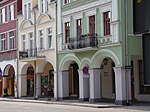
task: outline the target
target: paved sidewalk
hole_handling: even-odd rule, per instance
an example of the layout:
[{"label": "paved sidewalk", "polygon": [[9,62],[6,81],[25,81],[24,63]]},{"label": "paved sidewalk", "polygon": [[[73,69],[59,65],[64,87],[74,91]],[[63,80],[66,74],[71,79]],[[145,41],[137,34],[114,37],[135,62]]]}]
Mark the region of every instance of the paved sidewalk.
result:
[{"label": "paved sidewalk", "polygon": [[45,100],[40,99],[34,100],[36,99],[30,99],[28,98],[24,99],[20,98],[22,99],[10,98],[0,98],[0,101],[15,102],[24,102],[35,103],[50,104],[66,105],[75,106],[89,107],[96,108],[108,108],[117,107],[121,107],[118,105],[113,104],[115,103],[103,103],[105,102],[99,103],[95,103],[83,102],[81,103],[76,100],[71,100],[57,101],[51,101],[44,99]]}]

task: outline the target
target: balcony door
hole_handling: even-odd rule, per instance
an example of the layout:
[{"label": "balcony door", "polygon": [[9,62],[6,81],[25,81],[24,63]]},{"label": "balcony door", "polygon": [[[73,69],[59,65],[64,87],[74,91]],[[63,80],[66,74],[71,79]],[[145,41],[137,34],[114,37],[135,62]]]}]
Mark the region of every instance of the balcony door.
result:
[{"label": "balcony door", "polygon": [[35,51],[34,46],[34,42],[33,33],[29,33],[29,56],[32,57],[34,56],[34,49]]},{"label": "balcony door", "polygon": [[95,15],[91,16],[89,18],[89,33],[95,33]]}]

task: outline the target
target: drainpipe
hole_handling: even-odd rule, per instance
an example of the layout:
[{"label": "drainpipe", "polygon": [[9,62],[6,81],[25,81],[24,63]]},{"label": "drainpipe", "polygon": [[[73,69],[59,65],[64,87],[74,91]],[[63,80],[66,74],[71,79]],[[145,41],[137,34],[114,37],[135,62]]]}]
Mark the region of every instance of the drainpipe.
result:
[{"label": "drainpipe", "polygon": [[18,17],[16,20],[17,31],[16,29],[16,40],[17,46],[16,44],[17,50],[17,74],[16,79],[17,77],[15,84],[16,82],[16,86],[17,98],[19,98],[19,89],[18,91],[19,85],[19,48],[18,43],[19,45],[18,40]]},{"label": "drainpipe", "polygon": [[[34,56],[37,55],[37,51],[35,50],[37,50],[36,45],[36,13],[34,9],[32,11],[34,15],[34,24],[33,22],[34,30]],[[38,97],[36,91],[37,87],[36,89],[37,86],[36,85],[37,80],[36,82],[36,59],[34,62],[34,70],[35,68],[34,77],[34,98],[37,99]]]},{"label": "drainpipe", "polygon": [[128,11],[128,0],[124,0],[125,2],[125,77],[126,91],[126,102],[128,106],[130,102],[129,101],[129,77],[127,73],[128,73],[129,69],[131,69],[131,66],[129,66],[129,55],[128,40],[128,13],[127,15]]}]

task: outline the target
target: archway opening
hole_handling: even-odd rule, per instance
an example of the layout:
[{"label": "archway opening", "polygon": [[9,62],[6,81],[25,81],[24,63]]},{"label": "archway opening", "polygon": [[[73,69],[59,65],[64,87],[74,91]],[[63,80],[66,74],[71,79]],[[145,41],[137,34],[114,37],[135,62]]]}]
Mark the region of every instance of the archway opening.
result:
[{"label": "archway opening", "polygon": [[26,73],[27,79],[27,96],[31,96],[30,97],[34,96],[34,72],[35,72],[33,67],[31,64],[27,69],[27,75]]},{"label": "archway opening", "polygon": [[8,75],[8,83],[7,81],[8,85],[8,95],[10,96],[14,96],[14,84],[15,72],[13,67],[12,66],[9,68]]},{"label": "archway opening", "polygon": [[115,80],[115,73],[113,67],[115,67],[115,64],[111,58],[104,58],[101,64],[101,68],[100,66],[101,70],[100,80],[101,84],[100,82],[101,87],[100,85],[101,89],[101,97],[102,99],[108,101],[106,100],[110,101],[110,100],[114,101],[116,96]]},{"label": "archway opening", "polygon": [[41,74],[41,92],[42,96],[47,97],[54,97],[54,69],[52,65],[52,63],[51,65],[48,61],[48,63],[46,63],[43,70],[43,74]]},{"label": "archway opening", "polygon": [[69,87],[69,97],[72,98],[77,98],[78,100],[79,94],[79,77],[78,70],[79,68],[77,63],[73,61],[73,63],[72,61],[69,67],[68,72],[69,76],[68,74],[68,79],[69,83],[68,81],[69,85],[68,84]]}]

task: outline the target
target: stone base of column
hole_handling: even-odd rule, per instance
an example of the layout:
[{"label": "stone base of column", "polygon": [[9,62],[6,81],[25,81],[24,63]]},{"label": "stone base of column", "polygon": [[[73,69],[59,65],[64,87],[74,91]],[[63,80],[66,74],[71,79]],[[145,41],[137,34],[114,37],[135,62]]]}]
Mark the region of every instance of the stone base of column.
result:
[{"label": "stone base of column", "polygon": [[127,102],[126,100],[120,101],[122,100],[116,100],[115,103],[117,105],[131,105],[131,100],[130,100]]},{"label": "stone base of column", "polygon": [[89,101],[89,98],[79,98],[79,102]]},{"label": "stone base of column", "polygon": [[89,102],[92,103],[100,102],[101,100],[101,98],[97,98],[95,99],[89,99]]},{"label": "stone base of column", "polygon": [[69,97],[58,97],[58,101],[62,101],[66,99],[69,99]]}]

